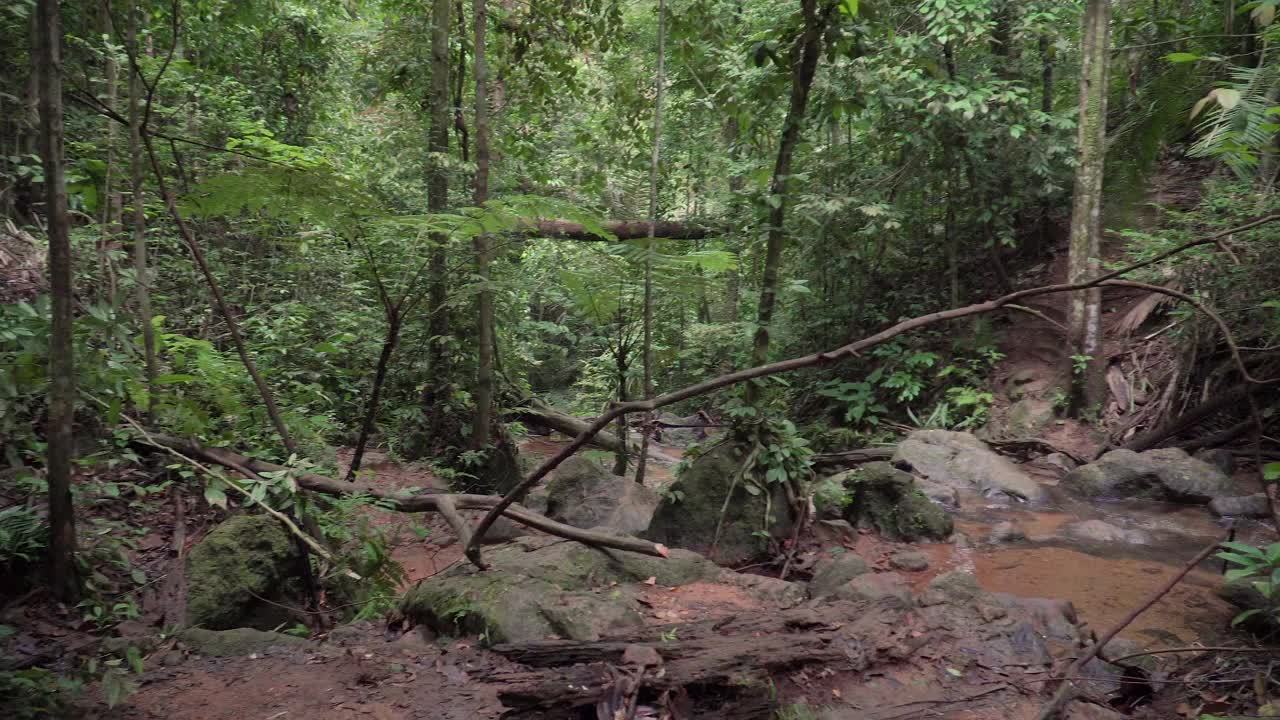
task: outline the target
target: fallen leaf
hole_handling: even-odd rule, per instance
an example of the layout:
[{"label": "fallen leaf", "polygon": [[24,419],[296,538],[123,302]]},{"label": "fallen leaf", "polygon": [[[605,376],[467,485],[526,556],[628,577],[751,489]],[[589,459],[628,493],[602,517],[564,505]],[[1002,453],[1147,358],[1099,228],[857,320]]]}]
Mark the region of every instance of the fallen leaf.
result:
[{"label": "fallen leaf", "polygon": [[651,576],[642,583],[644,584],[652,586],[656,585],[656,576]]}]

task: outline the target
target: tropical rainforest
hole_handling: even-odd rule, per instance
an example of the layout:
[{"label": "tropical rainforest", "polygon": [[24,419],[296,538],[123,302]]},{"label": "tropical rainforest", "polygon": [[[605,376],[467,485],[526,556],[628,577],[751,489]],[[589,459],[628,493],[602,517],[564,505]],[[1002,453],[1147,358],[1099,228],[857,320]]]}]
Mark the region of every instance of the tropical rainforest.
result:
[{"label": "tropical rainforest", "polygon": [[1280,716],[1280,194],[1280,26],[1273,0],[1,0],[0,24],[0,707],[7,718],[322,718],[1212,718]]}]

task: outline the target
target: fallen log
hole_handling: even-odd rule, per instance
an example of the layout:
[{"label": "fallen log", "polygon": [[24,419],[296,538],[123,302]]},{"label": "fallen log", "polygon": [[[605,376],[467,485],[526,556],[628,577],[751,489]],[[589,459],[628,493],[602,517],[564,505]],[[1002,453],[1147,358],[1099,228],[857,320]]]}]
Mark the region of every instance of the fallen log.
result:
[{"label": "fallen log", "polygon": [[857,671],[869,666],[874,652],[846,630],[856,619],[879,612],[853,603],[837,602],[825,607],[821,614],[812,609],[798,608],[777,613],[744,615],[672,626],[664,635],[657,627],[606,640],[592,641],[554,640],[497,644],[491,650],[535,670],[497,675],[487,678],[504,683],[498,697],[512,711],[503,717],[521,717],[549,713],[561,718],[574,709],[593,705],[609,696],[620,676],[615,669],[637,654],[637,647],[660,658],[661,672],[643,675],[638,693],[649,702],[691,688],[690,702],[703,701],[688,717],[772,718],[771,680],[775,673],[792,672],[811,664]]},{"label": "fallen log", "polygon": [[896,447],[885,447],[883,448],[863,448],[827,453],[817,453],[810,457],[811,461],[815,467],[826,468],[845,468],[875,461],[889,461],[896,452]]},{"label": "fallen log", "polygon": [[[457,522],[455,510],[493,510],[502,498],[494,496],[447,493],[429,490],[413,495],[386,492],[358,482],[345,482],[312,473],[295,473],[291,476],[301,488],[326,495],[337,496],[365,495],[378,499],[380,507],[402,512],[442,512],[452,524]],[[623,550],[659,557],[667,557],[669,553],[664,545],[626,536],[621,536],[581,529],[558,522],[512,503],[501,513],[510,520],[540,531],[593,546]],[[192,440],[157,434],[151,434],[139,442],[173,450],[233,470],[246,469],[257,474],[285,471],[289,468],[242,455],[226,448],[206,447]]]},{"label": "fallen log", "polygon": [[[541,220],[524,229],[524,234],[547,238],[597,242],[610,240],[590,230],[584,224],[557,219],[555,220]],[[672,221],[655,222],[653,236],[657,239],[701,239],[723,234],[725,229],[696,223]],[[604,221],[600,225],[618,240],[647,239],[649,235],[650,222],[645,221]]]},{"label": "fallen log", "polygon": [[[520,420],[536,422],[570,437],[577,437],[589,428],[588,422],[557,409],[534,397],[510,414]],[[594,436],[588,444],[616,453],[621,449],[622,441],[613,433],[601,433]],[[630,442],[627,452],[638,453],[640,448],[635,444]]]}]

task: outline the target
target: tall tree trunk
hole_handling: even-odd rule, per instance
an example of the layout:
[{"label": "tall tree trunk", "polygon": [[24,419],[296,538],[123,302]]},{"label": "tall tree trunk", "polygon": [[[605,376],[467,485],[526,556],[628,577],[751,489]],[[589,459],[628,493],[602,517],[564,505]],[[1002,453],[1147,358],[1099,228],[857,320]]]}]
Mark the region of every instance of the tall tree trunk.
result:
[{"label": "tall tree trunk", "polygon": [[[448,172],[445,160],[449,151],[449,132],[451,109],[449,44],[450,0],[433,0],[431,51],[431,74],[430,125],[428,141],[428,161],[427,204],[429,213],[442,213],[448,206]],[[449,391],[452,369],[447,339],[450,323],[446,307],[448,290],[447,253],[448,236],[442,232],[431,235],[433,246],[430,262],[428,303],[429,323],[428,358],[430,378],[424,400],[429,419],[428,431],[434,435],[441,426],[445,396]],[[461,117],[461,89],[459,85],[457,116]],[[465,154],[465,135],[461,144]],[[460,63],[458,77],[463,74]]]},{"label": "tall tree trunk", "polygon": [[[478,294],[477,310],[478,318],[476,337],[478,356],[477,376],[474,395],[475,409],[471,438],[473,450],[489,443],[492,412],[494,376],[493,370],[494,358],[493,348],[489,340],[493,331],[493,292],[488,286],[490,278],[490,243],[487,235],[481,234],[475,237],[476,269],[481,288]],[[474,203],[478,207],[487,201],[490,167],[488,85],[485,44],[486,40],[487,12],[486,0],[473,0],[474,31],[475,129],[475,149],[476,169],[474,193]]]},{"label": "tall tree trunk", "polygon": [[398,306],[388,305],[385,310],[387,316],[388,326],[377,365],[366,412],[348,470],[346,480],[353,483],[362,464],[365,451],[376,424],[377,413],[381,396],[390,364],[399,340],[401,328],[401,320]]},{"label": "tall tree trunk", "polygon": [[[1077,158],[1070,237],[1068,282],[1078,282],[1096,275],[1100,267],[1100,243],[1103,205],[1102,194],[1104,172],[1108,78],[1110,0],[1088,0],[1083,25]],[[1099,409],[1106,397],[1105,364],[1101,333],[1101,290],[1097,287],[1070,295],[1068,325],[1074,377],[1071,409],[1077,414],[1089,408]]]},{"label": "tall tree trunk", "polygon": [[52,313],[50,336],[50,387],[48,401],[47,450],[47,478],[49,498],[49,582],[54,595],[64,602],[73,602],[79,597],[80,585],[75,561],[76,537],[74,512],[71,495],[74,407],[76,392],[73,359],[73,296],[72,253],[69,235],[68,199],[65,185],[63,113],[61,71],[61,32],[58,0],[39,0],[36,43],[38,50],[40,127],[49,246],[48,259]]},{"label": "tall tree trunk", "polygon": [[[752,365],[767,363],[770,341],[770,332],[776,301],[783,247],[786,239],[785,227],[786,195],[794,152],[802,131],[809,95],[822,45],[822,38],[832,6],[818,7],[818,0],[801,0],[803,28],[789,56],[792,78],[789,107],[785,120],[768,196],[770,208],[765,260],[752,354]],[[753,403],[757,396],[754,385],[748,385],[746,396],[748,401]]]},{"label": "tall tree trunk", "polygon": [[[142,332],[148,389],[148,402],[144,412],[150,416],[157,387],[154,381],[158,374],[158,364],[150,294],[150,279],[146,230],[143,146],[141,135],[143,86],[139,75],[131,70],[129,74],[130,174],[132,210],[133,262],[135,274],[137,310]],[[131,53],[137,56],[139,49],[137,44],[138,14],[135,0],[131,0],[128,7],[128,20],[126,41]]]},{"label": "tall tree trunk", "polygon": [[[116,120],[108,117],[105,121],[103,140],[106,164],[103,189],[99,250],[99,261],[107,284],[109,303],[117,302],[118,284],[115,265],[110,256],[112,236],[120,230],[122,199],[116,188],[116,162],[115,154]],[[104,64],[105,105],[115,111],[118,99],[118,65],[114,49],[108,46]],[[109,7],[102,7],[101,33],[105,36],[112,31]]]},{"label": "tall tree trunk", "polygon": [[[655,83],[655,98],[650,176],[649,221],[649,231],[644,269],[643,328],[642,351],[644,400],[650,400],[654,397],[652,336],[653,314],[652,259],[658,210],[658,171],[660,159],[662,108],[665,80],[665,38],[666,28],[665,15],[666,9],[665,0],[659,0],[658,9],[657,65]],[[650,435],[654,413],[646,413],[642,431],[641,447],[637,463],[635,482],[644,484]]]}]

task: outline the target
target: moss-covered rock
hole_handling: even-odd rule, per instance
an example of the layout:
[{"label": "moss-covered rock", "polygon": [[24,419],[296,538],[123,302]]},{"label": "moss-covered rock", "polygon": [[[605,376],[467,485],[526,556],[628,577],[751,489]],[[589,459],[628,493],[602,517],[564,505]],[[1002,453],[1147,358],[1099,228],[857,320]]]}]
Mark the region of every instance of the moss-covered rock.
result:
[{"label": "moss-covered rock", "polygon": [[766,543],[760,532],[779,540],[789,536],[794,526],[793,510],[782,487],[774,483],[771,496],[750,493],[740,481],[729,498],[722,525],[722,510],[726,508],[726,498],[746,454],[741,445],[726,441],[699,457],[671,484],[643,537],[671,546],[705,552],[711,551],[717,525],[723,526],[714,554],[716,561],[731,565],[746,561],[766,550]]},{"label": "moss-covered rock", "polygon": [[278,599],[299,567],[300,559],[293,541],[286,529],[277,521],[267,516],[245,514],[236,516],[220,524],[191,551],[186,564],[187,594],[187,624],[213,629],[224,629],[252,623],[251,616],[263,603],[259,598]]},{"label": "moss-covered rock", "polygon": [[851,523],[874,526],[885,538],[906,541],[929,539],[941,540],[949,537],[954,528],[952,518],[945,510],[916,489],[913,476],[886,462],[873,462],[851,471],[835,476],[849,490],[852,500],[845,510],[846,517]]},{"label": "moss-covered rock", "polygon": [[179,634],[179,639],[195,653],[212,657],[224,657],[243,656],[264,651],[270,648],[283,646],[302,647],[310,645],[309,640],[289,635],[246,628],[239,628],[218,631],[201,628],[188,628]]},{"label": "moss-covered rock", "polygon": [[634,607],[632,591],[624,585],[654,578],[659,585],[677,585],[719,577],[723,569],[695,553],[674,549],[666,560],[622,551],[607,551],[549,538],[523,538],[519,543],[486,551],[485,558],[492,569],[482,572],[469,565],[460,566],[417,583],[401,600],[403,614],[443,635],[484,635],[490,642],[517,642],[557,637],[581,640],[596,640],[606,629],[639,625],[643,620]]}]

